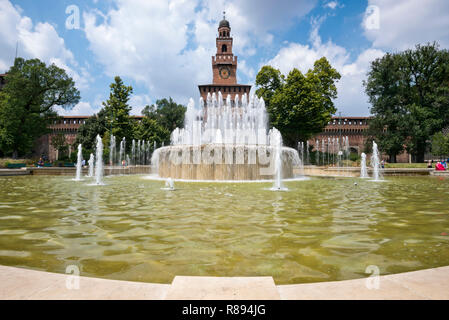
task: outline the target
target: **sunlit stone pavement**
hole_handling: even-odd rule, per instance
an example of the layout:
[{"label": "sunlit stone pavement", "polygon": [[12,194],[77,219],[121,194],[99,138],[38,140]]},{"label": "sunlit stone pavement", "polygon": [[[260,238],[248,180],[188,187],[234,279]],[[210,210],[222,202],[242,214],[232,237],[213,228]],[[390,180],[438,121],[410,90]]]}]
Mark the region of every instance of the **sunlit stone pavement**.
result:
[{"label": "sunlit stone pavement", "polygon": [[31,299],[41,300],[58,299],[91,300],[95,299],[106,300],[161,300],[165,299],[176,300],[180,299],[201,300],[274,300],[280,299],[289,300],[305,300],[354,299],[358,300],[371,299],[377,300],[406,299],[449,299],[449,267],[444,267],[379,277],[378,281],[372,278],[320,283],[276,286],[271,277],[257,277],[251,278],[237,277],[233,278],[203,277],[176,277],[171,285],[109,280],[93,278],[80,277],[78,283],[74,276],[36,271],[12,267],[0,266],[0,300]]}]

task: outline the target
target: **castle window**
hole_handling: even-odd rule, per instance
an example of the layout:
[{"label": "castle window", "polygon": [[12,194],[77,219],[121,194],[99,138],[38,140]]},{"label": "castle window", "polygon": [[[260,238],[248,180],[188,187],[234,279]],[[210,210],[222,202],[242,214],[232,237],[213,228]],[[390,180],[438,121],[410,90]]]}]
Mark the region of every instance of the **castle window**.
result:
[{"label": "castle window", "polygon": [[222,46],[222,51],[223,53],[227,52],[227,47],[224,43]]}]

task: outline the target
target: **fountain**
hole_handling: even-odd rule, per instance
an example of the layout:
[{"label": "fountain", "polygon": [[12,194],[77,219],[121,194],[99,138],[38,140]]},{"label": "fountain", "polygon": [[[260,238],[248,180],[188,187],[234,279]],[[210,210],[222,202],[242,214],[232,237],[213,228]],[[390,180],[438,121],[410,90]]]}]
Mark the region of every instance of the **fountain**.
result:
[{"label": "fountain", "polygon": [[306,143],[306,156],[307,160],[306,164],[309,165],[310,165],[310,161],[309,150],[310,145],[308,140]]},{"label": "fountain", "polygon": [[81,181],[82,167],[82,146],[83,145],[79,144],[78,149],[77,161],[76,168],[76,176],[75,181]]},{"label": "fountain", "polygon": [[96,184],[98,185],[102,185],[103,183],[103,144],[100,135],[97,136],[96,151],[96,157],[95,174]]},{"label": "fountain", "polygon": [[226,181],[233,180],[274,180],[294,177],[294,167],[301,167],[302,163],[296,150],[291,148],[282,147],[282,139],[275,129],[268,132],[268,120],[264,100],[253,96],[248,100],[245,93],[241,98],[237,95],[233,102],[228,94],[226,101],[223,100],[221,92],[217,94],[208,95],[206,105],[201,97],[198,110],[193,100],[189,101],[186,112],[184,128],[176,128],[171,135],[171,145],[166,147],[162,146],[153,153],[151,163],[161,178]]},{"label": "fountain", "polygon": [[120,161],[119,165],[123,166],[122,165],[123,160],[127,161],[126,160],[125,158],[126,146],[126,138],[124,137],[120,144],[120,149],[119,153]]},{"label": "fountain", "polygon": [[270,144],[274,149],[274,170],[275,168],[274,177],[274,184],[272,190],[276,191],[285,190],[282,185],[282,148],[283,146],[281,133],[275,128],[270,130],[269,135]]},{"label": "fountain", "polygon": [[132,141],[131,153],[131,157],[132,163],[129,163],[129,165],[136,165],[136,143],[134,139]]},{"label": "fountain", "polygon": [[165,181],[165,188],[163,189],[168,190],[172,191],[176,189],[174,187],[174,183],[173,179],[169,178]]},{"label": "fountain", "polygon": [[366,155],[367,154],[363,153],[361,155],[361,173],[360,177],[363,178],[368,178],[368,175],[366,163]]},{"label": "fountain", "polygon": [[380,158],[377,144],[373,141],[373,151],[371,159],[371,164],[373,168],[373,175],[374,181],[380,181],[382,180],[381,175]]},{"label": "fountain", "polygon": [[92,177],[94,176],[94,172],[95,162],[94,155],[92,154],[90,154],[90,158],[88,162],[89,166],[88,177]]},{"label": "fountain", "polygon": [[110,147],[109,162],[111,166],[114,166],[116,162],[114,161],[116,157],[116,137],[113,135],[111,135],[110,142]]}]

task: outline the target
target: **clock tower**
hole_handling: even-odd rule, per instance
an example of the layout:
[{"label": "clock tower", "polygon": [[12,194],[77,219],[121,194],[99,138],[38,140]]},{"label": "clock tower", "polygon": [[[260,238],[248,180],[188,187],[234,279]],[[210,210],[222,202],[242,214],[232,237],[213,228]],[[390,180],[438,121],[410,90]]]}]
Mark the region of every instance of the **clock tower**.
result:
[{"label": "clock tower", "polygon": [[216,46],[217,50],[216,55],[212,57],[213,83],[208,85],[200,85],[199,87],[200,93],[205,101],[209,92],[211,94],[215,92],[218,96],[218,92],[221,91],[224,100],[230,94],[232,101],[237,94],[241,97],[244,93],[249,94],[251,86],[237,84],[237,56],[234,56],[233,51],[233,39],[231,36],[231,28],[229,23],[224,16],[218,27],[218,35],[216,39]]}]

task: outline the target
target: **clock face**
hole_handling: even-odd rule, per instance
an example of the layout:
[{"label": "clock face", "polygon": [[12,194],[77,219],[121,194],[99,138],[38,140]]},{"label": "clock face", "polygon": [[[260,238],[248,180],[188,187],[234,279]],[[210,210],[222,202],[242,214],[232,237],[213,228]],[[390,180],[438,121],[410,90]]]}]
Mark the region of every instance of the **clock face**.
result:
[{"label": "clock face", "polygon": [[230,76],[230,69],[227,67],[221,67],[219,70],[219,74],[222,79],[228,79]]}]

